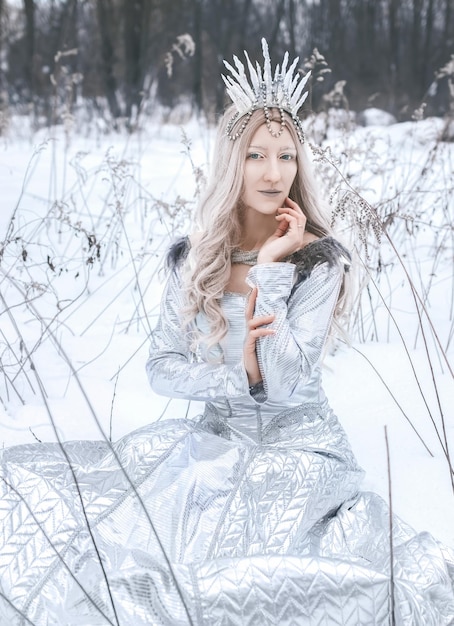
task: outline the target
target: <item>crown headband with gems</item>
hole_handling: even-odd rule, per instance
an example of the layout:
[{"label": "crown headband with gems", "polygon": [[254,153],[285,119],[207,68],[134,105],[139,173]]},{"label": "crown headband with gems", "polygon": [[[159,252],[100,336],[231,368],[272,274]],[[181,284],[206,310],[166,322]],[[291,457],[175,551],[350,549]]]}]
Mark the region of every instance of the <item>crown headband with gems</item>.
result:
[{"label": "crown headband with gems", "polygon": [[[221,75],[227,89],[227,93],[236,107],[237,111],[227,125],[226,133],[230,140],[234,140],[241,136],[253,112],[258,109],[263,108],[268,131],[277,138],[282,134],[286,124],[283,112],[285,111],[290,114],[301,143],[305,141],[303,128],[297,113],[306,99],[308,92],[302,92],[310,76],[310,71],[302,79],[298,71],[294,74],[299,58],[295,59],[287,71],[288,52],[285,53],[282,63],[282,67],[276,66],[273,78],[267,41],[263,38],[262,47],[264,60],[263,73],[259,64],[254,68],[246,51],[244,53],[247,61],[250,78],[250,84],[244,66],[237,56],[232,56],[237,70],[224,60],[224,64],[232,76]],[[278,108],[280,113],[280,128],[278,132],[273,131],[269,112],[269,108]],[[245,115],[244,120],[236,133],[231,132],[238,119]]]}]

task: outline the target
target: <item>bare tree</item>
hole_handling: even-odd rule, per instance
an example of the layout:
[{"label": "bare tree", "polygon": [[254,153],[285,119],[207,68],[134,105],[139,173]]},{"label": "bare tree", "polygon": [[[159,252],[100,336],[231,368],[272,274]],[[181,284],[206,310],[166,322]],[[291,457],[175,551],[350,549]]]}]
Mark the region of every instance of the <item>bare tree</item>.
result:
[{"label": "bare tree", "polygon": [[413,10],[411,36],[411,51],[410,64],[414,88],[411,90],[415,91],[420,83],[421,52],[422,30],[422,22],[423,0],[413,0]]},{"label": "bare tree", "polygon": [[148,52],[148,41],[150,25],[150,17],[153,4],[150,0],[123,0],[123,20],[124,28],[123,32],[124,46],[124,74],[125,114],[128,120],[133,124],[133,117],[137,116],[144,94],[144,84],[149,59]]},{"label": "bare tree", "polygon": [[392,100],[391,103],[394,109],[394,103],[395,95],[399,78],[399,49],[398,40],[399,36],[398,19],[398,0],[388,0],[389,28],[389,60],[390,96]]},{"label": "bare tree", "polygon": [[449,48],[451,48],[451,52],[452,54],[454,32],[453,17],[453,9],[452,0],[445,0],[444,11],[444,17],[443,21],[444,27],[441,48],[442,46],[443,57],[445,61],[448,57],[449,53]]},{"label": "bare tree", "polygon": [[421,90],[423,91],[430,82],[429,70],[432,53],[432,42],[434,22],[434,0],[428,0],[428,5],[426,15],[426,26],[422,59],[421,78]]},{"label": "bare tree", "polygon": [[25,79],[29,93],[29,97],[30,101],[33,101],[34,94],[35,70],[35,10],[35,4],[34,0],[24,0],[25,24],[26,38],[25,42],[26,48],[26,61],[24,71]]},{"label": "bare tree", "polygon": [[7,65],[7,45],[6,26],[7,22],[6,5],[5,0],[0,0],[0,135],[2,135],[7,127],[9,98],[8,97],[8,88],[5,69]]},{"label": "bare tree", "polygon": [[101,47],[101,57],[102,61],[101,70],[102,78],[104,85],[104,91],[109,107],[111,113],[114,119],[121,117],[122,113],[118,100],[117,91],[117,82],[114,69],[115,62],[114,41],[112,32],[113,4],[110,0],[96,0],[97,13]]},{"label": "bare tree", "polygon": [[203,13],[202,0],[192,0],[192,10],[194,23],[193,28],[193,36],[195,44],[195,50],[193,66],[193,88],[194,100],[197,110],[201,111],[203,107],[203,69],[204,61],[203,56],[202,15]]}]

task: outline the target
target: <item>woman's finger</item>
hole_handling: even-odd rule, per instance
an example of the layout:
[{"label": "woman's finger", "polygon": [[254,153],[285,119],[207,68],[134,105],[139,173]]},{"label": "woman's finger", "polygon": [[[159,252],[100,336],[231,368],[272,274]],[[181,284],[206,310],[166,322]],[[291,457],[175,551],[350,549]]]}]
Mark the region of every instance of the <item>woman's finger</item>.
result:
[{"label": "woman's finger", "polygon": [[287,197],[286,197],[285,201],[286,205],[293,209],[298,211],[300,213],[304,214],[300,206],[294,201],[291,198]]},{"label": "woman's finger", "polygon": [[306,217],[300,206],[295,202],[288,197],[287,197],[285,201],[285,205],[279,209],[283,210],[281,211],[286,211],[295,215],[298,219],[302,219],[306,223]]},{"label": "woman's finger", "polygon": [[280,237],[281,237],[286,234],[287,230],[288,230],[289,224],[287,220],[285,219],[286,215],[283,214],[281,215],[276,216],[276,220],[280,221],[279,222],[275,235],[275,236]]},{"label": "woman's finger", "polygon": [[275,218],[280,221],[280,226],[285,225],[282,229],[282,235],[291,236],[296,237],[297,242],[302,243],[305,229],[305,224],[300,224],[301,218],[297,218],[296,216],[292,216],[287,213],[283,213]]},{"label": "woman's finger", "polygon": [[299,211],[295,209],[288,207],[282,206],[284,207],[280,207],[277,209],[280,213],[280,215],[286,214],[289,215],[293,215],[294,217],[298,217],[302,215],[303,214]]},{"label": "woman's finger", "polygon": [[254,287],[251,291],[248,298],[246,307],[245,312],[245,316],[247,321],[251,320],[253,316],[254,312],[256,299],[258,291],[257,287]]},{"label": "woman's finger", "polygon": [[275,315],[273,314],[270,314],[262,316],[254,317],[248,320],[248,325],[250,329],[254,329],[260,326],[261,326],[272,323],[275,319]]},{"label": "woman's finger", "polygon": [[278,209],[279,213],[277,217],[276,215],[276,219],[278,219],[286,216],[293,219],[300,225],[305,226],[306,222],[306,218],[302,212],[298,212],[297,210],[286,207],[281,207]]},{"label": "woman's finger", "polygon": [[257,328],[250,331],[249,335],[255,339],[259,338],[260,337],[272,335],[276,334],[276,330],[271,328]]}]

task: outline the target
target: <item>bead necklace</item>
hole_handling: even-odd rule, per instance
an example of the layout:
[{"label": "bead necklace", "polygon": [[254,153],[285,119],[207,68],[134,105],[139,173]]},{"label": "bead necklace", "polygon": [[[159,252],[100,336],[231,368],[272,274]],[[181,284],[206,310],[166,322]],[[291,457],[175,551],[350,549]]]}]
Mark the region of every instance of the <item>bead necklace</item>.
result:
[{"label": "bead necklace", "polygon": [[243,264],[252,266],[256,264],[259,251],[258,249],[254,250],[242,250],[238,248],[234,248],[232,252],[231,257],[231,264]]}]

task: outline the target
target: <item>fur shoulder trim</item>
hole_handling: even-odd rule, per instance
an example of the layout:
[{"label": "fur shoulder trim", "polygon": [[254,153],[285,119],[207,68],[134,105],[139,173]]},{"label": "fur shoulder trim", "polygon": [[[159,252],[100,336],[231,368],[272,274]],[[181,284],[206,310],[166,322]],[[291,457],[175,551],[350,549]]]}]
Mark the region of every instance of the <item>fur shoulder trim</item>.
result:
[{"label": "fur shoulder trim", "polygon": [[289,261],[295,264],[298,272],[298,282],[307,279],[315,267],[323,263],[327,262],[330,267],[339,263],[343,263],[345,271],[348,271],[351,260],[351,256],[348,250],[342,244],[332,237],[324,237],[307,244],[306,246],[289,257]]},{"label": "fur shoulder trim", "polygon": [[[325,262],[332,266],[338,263],[343,263],[347,272],[351,261],[351,256],[347,249],[335,239],[331,237],[325,237],[313,241],[300,250],[291,255],[287,260],[295,264],[299,275],[299,281],[307,279],[315,267]],[[172,270],[179,266],[186,258],[191,247],[189,236],[182,236],[171,245],[167,253],[166,260],[167,267]]]},{"label": "fur shoulder trim", "polygon": [[182,236],[173,243],[170,247],[167,253],[166,260],[166,265],[168,269],[172,271],[182,263],[187,256],[191,247],[189,237],[187,236]]}]

